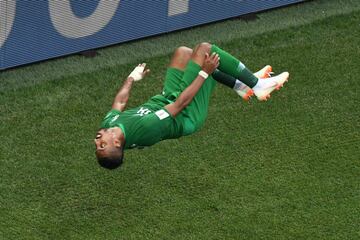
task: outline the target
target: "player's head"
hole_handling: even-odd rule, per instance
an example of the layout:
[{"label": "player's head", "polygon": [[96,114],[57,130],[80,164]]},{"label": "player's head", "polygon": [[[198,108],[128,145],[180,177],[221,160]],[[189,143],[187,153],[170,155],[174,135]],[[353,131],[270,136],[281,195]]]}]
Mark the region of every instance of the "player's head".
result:
[{"label": "player's head", "polygon": [[95,153],[99,164],[103,167],[109,169],[114,169],[118,167],[122,164],[123,160],[124,153],[121,138],[121,132],[114,130],[116,129],[101,129],[97,132],[95,140],[96,151]]}]

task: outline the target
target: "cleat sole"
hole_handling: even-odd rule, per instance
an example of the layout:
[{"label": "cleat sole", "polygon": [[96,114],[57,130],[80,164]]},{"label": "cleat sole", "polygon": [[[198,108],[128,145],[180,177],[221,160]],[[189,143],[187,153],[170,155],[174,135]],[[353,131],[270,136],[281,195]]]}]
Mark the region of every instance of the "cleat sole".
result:
[{"label": "cleat sole", "polygon": [[270,99],[271,95],[270,97],[270,94],[259,98],[257,99],[260,101],[268,101],[266,100]]}]

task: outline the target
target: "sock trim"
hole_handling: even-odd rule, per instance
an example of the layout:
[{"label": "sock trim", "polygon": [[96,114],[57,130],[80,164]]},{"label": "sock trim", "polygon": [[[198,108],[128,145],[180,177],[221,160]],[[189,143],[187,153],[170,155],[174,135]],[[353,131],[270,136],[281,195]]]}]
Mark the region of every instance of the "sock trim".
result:
[{"label": "sock trim", "polygon": [[236,78],[235,84],[233,88],[235,90],[240,90],[241,87],[243,83],[237,79]]},{"label": "sock trim", "polygon": [[239,63],[237,69],[237,70],[240,74],[246,67],[243,63],[239,61]]}]

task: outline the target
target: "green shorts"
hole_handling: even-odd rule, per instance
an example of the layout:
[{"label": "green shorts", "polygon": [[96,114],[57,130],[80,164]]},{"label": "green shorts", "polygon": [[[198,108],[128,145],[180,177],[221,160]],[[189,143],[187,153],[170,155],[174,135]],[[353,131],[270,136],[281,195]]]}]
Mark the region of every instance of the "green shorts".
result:
[{"label": "green shorts", "polygon": [[[183,123],[184,135],[188,135],[200,129],[203,125],[206,119],[208,111],[208,107],[210,99],[211,94],[214,89],[216,82],[211,76],[208,77],[190,104],[176,117],[179,121]],[[163,92],[163,96],[171,101],[175,101],[180,94],[188,87],[197,76],[201,68],[199,65],[192,61],[190,61],[186,67],[185,72],[175,68],[168,68],[166,75]]]}]

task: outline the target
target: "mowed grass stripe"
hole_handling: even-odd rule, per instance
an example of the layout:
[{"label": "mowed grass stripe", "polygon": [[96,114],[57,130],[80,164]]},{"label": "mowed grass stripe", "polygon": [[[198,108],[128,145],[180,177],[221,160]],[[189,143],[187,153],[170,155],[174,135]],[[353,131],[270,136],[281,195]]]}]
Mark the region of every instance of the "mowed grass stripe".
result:
[{"label": "mowed grass stripe", "polygon": [[[207,122],[204,128],[193,136],[163,142],[145,150],[128,152],[122,170],[106,171],[97,166],[93,152],[92,139],[101,119],[110,106],[117,87],[132,69],[133,64],[120,65],[85,74],[68,77],[12,92],[1,92],[0,134],[6,137],[0,146],[1,153],[0,214],[0,234],[5,239],[35,238],[40,239],[228,239],[358,239],[360,226],[359,145],[359,82],[356,78],[359,43],[358,33],[353,31],[359,25],[359,11],[297,27],[268,33],[254,37],[223,42],[221,46],[241,59],[253,70],[271,62],[276,72],[287,70],[291,73],[291,80],[265,104],[254,101],[242,103],[236,94],[219,85],[214,93]],[[129,106],[136,106],[161,90],[163,78],[170,55],[144,59],[152,69],[151,77],[135,85]]]}]

